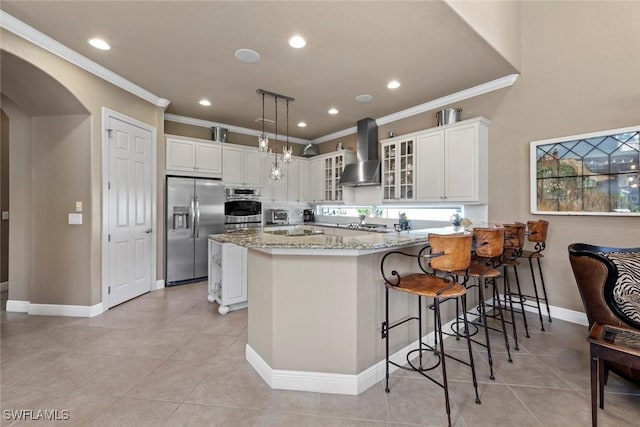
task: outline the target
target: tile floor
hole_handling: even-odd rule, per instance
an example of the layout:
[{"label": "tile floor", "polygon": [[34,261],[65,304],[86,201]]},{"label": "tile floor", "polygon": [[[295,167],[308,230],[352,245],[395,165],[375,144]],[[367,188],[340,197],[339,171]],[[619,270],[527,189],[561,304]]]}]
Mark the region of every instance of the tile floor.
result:
[{"label": "tile floor", "polygon": [[[247,321],[246,310],[219,316],[214,305],[206,301],[206,284],[198,283],[152,292],[91,319],[36,316],[2,312],[0,385],[2,416],[1,425],[129,426],[361,426],[446,425],[441,389],[415,374],[402,371],[392,376],[390,394],[385,393],[381,382],[358,396],[349,396],[270,390],[244,359]],[[481,347],[476,353],[482,405],[473,403],[473,389],[466,372],[455,369],[454,363],[449,364],[453,422],[455,426],[590,426],[588,347],[585,341],[585,327],[556,320],[544,332],[532,331],[530,339],[522,338],[519,352],[513,352],[514,363],[508,363],[498,335],[494,341],[496,381],[489,381],[486,360]],[[640,388],[634,387],[612,375],[607,390],[605,410],[599,413],[600,426],[638,426],[640,418]],[[7,421],[5,409],[68,410],[69,421]],[[451,351],[461,348],[459,342],[447,339]]]}]

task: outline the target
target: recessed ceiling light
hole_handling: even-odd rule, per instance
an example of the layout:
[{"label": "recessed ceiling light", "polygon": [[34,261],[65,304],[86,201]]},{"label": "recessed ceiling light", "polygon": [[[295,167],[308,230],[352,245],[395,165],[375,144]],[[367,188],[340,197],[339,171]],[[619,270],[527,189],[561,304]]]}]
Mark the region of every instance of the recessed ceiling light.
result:
[{"label": "recessed ceiling light", "polygon": [[110,45],[105,41],[101,39],[97,38],[92,38],[87,41],[92,45],[92,46],[98,49],[103,50],[110,50]]},{"label": "recessed ceiling light", "polygon": [[199,102],[200,105],[205,106],[210,106],[211,104],[211,102],[209,100],[205,99],[201,99]]},{"label": "recessed ceiling light", "polygon": [[370,95],[366,94],[362,94],[355,97],[355,101],[363,103],[369,102],[374,98]]},{"label": "recessed ceiling light", "polygon": [[328,114],[334,115],[338,114],[338,110],[336,108],[332,108],[328,110]]},{"label": "recessed ceiling light", "polygon": [[289,39],[289,44],[291,47],[299,49],[299,48],[303,48],[306,44],[306,40],[302,37],[298,35],[295,35]]},{"label": "recessed ceiling light", "polygon": [[257,63],[260,59],[260,54],[254,50],[248,49],[242,48],[244,49],[238,49],[235,53],[235,57],[240,61],[246,63]]},{"label": "recessed ceiling light", "polygon": [[302,122],[300,122],[296,125],[299,127],[306,127],[307,125],[306,123],[301,121]]},{"label": "recessed ceiling light", "polygon": [[388,88],[391,89],[395,89],[399,87],[400,87],[400,83],[398,81],[394,80],[391,80],[387,85]]}]

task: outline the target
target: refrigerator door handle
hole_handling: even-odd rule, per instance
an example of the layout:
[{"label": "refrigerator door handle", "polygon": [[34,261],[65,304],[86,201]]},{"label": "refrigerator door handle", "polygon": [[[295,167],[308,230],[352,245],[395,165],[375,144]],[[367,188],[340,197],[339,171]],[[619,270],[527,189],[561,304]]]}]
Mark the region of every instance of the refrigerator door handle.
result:
[{"label": "refrigerator door handle", "polygon": [[195,200],[195,215],[196,221],[195,234],[195,238],[199,238],[200,218],[200,201],[198,197],[196,195]]},{"label": "refrigerator door handle", "polygon": [[195,233],[196,235],[195,228],[196,223],[195,214],[195,197],[191,197],[190,207],[191,221],[192,233],[192,237],[195,238]]}]

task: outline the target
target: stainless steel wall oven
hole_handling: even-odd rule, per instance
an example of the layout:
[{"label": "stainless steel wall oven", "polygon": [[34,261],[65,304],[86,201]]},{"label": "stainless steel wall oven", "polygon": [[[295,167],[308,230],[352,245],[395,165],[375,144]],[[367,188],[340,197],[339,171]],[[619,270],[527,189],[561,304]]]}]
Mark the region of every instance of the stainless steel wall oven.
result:
[{"label": "stainless steel wall oven", "polygon": [[225,188],[225,230],[228,231],[245,228],[254,228],[261,227],[263,222],[261,196],[260,195],[260,189],[246,188]]}]

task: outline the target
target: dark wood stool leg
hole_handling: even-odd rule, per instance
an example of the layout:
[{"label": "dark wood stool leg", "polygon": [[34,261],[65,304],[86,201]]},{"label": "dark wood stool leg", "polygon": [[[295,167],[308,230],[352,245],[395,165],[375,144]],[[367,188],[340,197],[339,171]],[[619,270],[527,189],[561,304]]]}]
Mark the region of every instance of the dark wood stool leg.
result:
[{"label": "dark wood stool leg", "polygon": [[598,358],[598,377],[600,405],[599,405],[601,409],[604,409],[604,384],[605,386],[604,373],[605,369],[604,368],[604,360],[600,358]]}]

